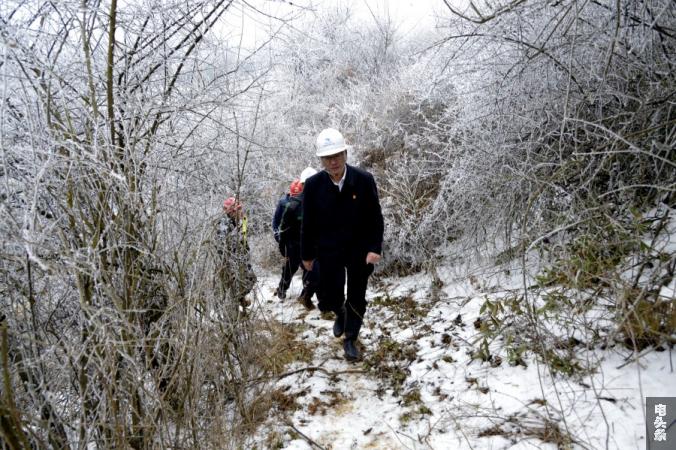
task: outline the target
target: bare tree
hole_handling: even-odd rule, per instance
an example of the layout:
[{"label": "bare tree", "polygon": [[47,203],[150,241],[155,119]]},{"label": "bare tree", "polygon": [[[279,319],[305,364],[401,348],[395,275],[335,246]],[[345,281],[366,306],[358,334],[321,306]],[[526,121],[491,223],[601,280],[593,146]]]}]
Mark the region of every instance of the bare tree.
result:
[{"label": "bare tree", "polygon": [[[251,66],[245,50],[216,39],[219,22],[235,8],[232,0],[124,3],[112,2],[4,2],[0,16],[4,52],[1,69],[3,90],[0,118],[2,125],[1,281],[2,303],[2,436],[14,448],[155,447],[235,446],[247,437],[243,427],[251,422],[250,404],[263,387],[249,388],[245,382],[259,372],[252,349],[263,339],[253,329],[251,316],[234,303],[234,289],[219,289],[218,266],[239,256],[220,252],[215,227],[224,195],[240,193],[256,128],[257,113],[246,108],[260,104],[259,83],[266,70]],[[229,277],[227,284],[243,283],[239,277]]]}]

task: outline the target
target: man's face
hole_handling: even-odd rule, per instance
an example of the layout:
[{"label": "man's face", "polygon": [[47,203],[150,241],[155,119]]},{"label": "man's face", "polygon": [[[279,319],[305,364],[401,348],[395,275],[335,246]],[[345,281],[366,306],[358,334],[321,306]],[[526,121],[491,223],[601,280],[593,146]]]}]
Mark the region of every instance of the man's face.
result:
[{"label": "man's face", "polygon": [[347,151],[343,151],[343,152],[333,155],[321,157],[321,162],[323,167],[329,174],[333,178],[338,178],[342,177],[345,168],[347,156]]}]

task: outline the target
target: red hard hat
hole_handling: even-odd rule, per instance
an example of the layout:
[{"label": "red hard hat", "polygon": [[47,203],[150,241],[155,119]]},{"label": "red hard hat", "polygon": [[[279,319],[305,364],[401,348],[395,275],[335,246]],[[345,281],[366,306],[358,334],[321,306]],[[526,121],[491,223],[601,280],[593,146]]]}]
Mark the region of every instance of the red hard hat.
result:
[{"label": "red hard hat", "polygon": [[224,201],[223,206],[224,211],[229,214],[237,212],[237,211],[241,210],[242,206],[240,202],[238,201],[233,197],[229,197]]},{"label": "red hard hat", "polygon": [[289,192],[291,196],[296,196],[300,194],[303,190],[303,184],[299,181],[301,180],[295,180],[291,183]]}]

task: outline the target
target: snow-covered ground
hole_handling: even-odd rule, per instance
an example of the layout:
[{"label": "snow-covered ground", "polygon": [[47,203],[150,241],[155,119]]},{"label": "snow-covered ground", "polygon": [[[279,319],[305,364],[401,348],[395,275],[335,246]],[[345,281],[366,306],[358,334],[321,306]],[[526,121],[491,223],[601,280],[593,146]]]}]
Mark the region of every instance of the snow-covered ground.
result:
[{"label": "snow-covered ground", "polygon": [[645,449],[644,396],[676,396],[676,380],[670,350],[648,352],[637,362],[627,362],[628,351],[617,348],[580,353],[599,362],[599,368],[592,376],[569,377],[552,374],[532,357],[524,356],[524,365],[510,365],[504,357],[486,361],[474,358],[481,336],[474,323],[485,300],[504,297],[519,288],[519,276],[497,273],[491,276],[464,277],[441,269],[442,288],[435,293],[430,276],[422,275],[371,282],[367,297],[369,304],[360,340],[365,360],[350,364],[343,359],[342,340],[332,337],[332,320],[322,319],[317,309],[308,312],[295,299],[300,291],[299,274],[295,278],[286,300],[280,301],[272,293],[278,281],[276,273],[260,277],[259,302],[264,315],[281,323],[300,330],[296,339],[312,350],[312,361],[295,362],[273,386],[295,399],[294,407],[271,415],[255,437],[262,444],[274,434],[279,448],[298,449],[447,449],[558,448],[567,448],[564,436],[572,436],[574,448]]}]

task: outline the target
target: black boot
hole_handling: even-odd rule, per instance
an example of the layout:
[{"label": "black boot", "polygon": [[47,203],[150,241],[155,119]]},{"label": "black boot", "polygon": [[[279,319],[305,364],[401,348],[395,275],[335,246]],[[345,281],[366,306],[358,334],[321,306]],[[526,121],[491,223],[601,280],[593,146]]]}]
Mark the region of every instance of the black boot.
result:
[{"label": "black boot", "polygon": [[345,328],[345,310],[341,310],[336,313],[336,318],[334,322],[333,329],[333,335],[337,338],[343,335]]},{"label": "black boot", "polygon": [[346,361],[357,361],[361,359],[361,354],[356,345],[355,340],[351,339],[345,339],[343,344],[345,356]]},{"label": "black boot", "polygon": [[286,292],[283,288],[282,290],[281,284],[275,291],[274,295],[278,297],[280,299],[285,299],[286,297]]},{"label": "black boot", "polygon": [[312,294],[308,295],[308,292],[305,290],[303,290],[298,298],[298,300],[307,310],[311,310],[315,307],[313,303],[312,302],[311,298]]}]

